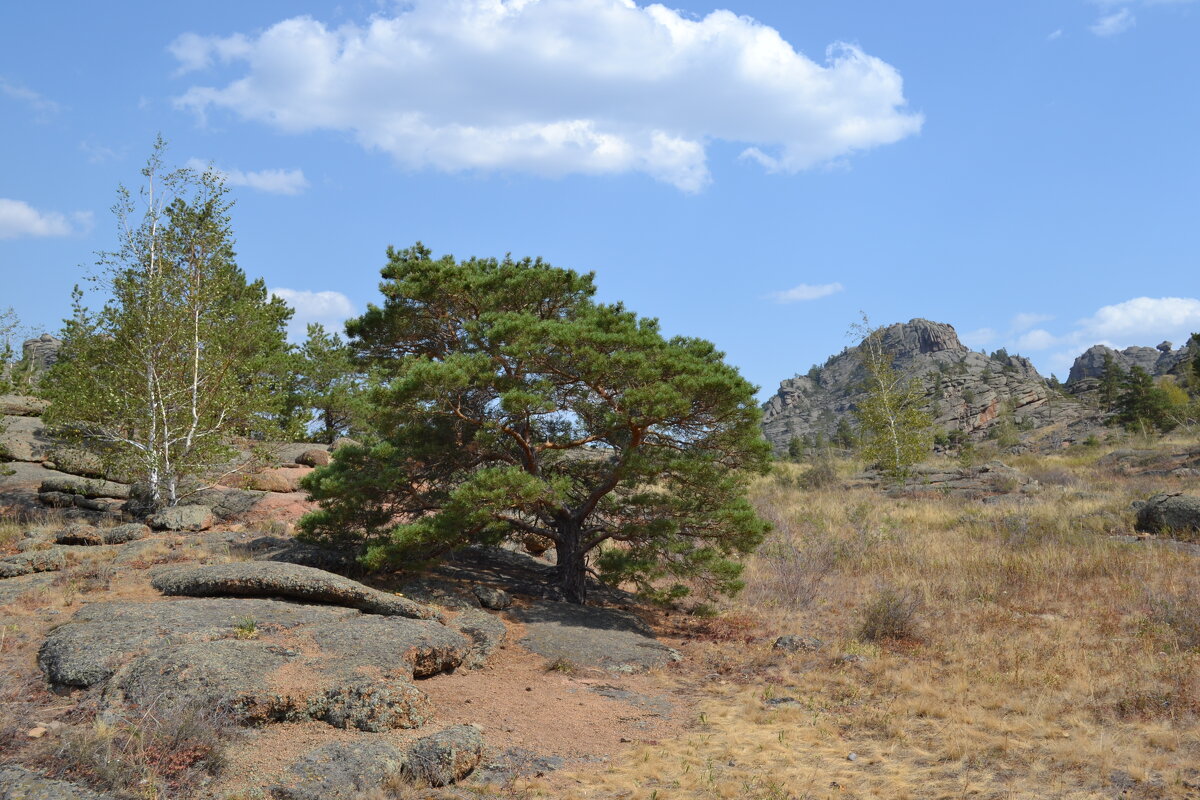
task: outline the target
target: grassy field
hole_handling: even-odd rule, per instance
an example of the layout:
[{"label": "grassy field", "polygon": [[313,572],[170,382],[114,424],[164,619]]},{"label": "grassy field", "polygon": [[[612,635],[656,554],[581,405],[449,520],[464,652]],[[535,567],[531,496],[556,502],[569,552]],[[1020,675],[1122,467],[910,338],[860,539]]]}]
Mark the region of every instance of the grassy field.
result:
[{"label": "grassy field", "polygon": [[[997,798],[1200,797],[1200,585],[1197,555],[1150,541],[1128,541],[1134,525],[1130,503],[1157,490],[1188,490],[1178,479],[1126,477],[1097,464],[1101,449],[1082,449],[1061,455],[1008,459],[1041,483],[1040,492],[1023,502],[985,503],[957,498],[888,499],[875,489],[797,489],[804,467],[786,466],[756,487],[755,502],[777,529],[748,567],[748,588],[713,621],[679,624],[708,631],[689,649],[694,677],[704,689],[691,728],[681,740],[647,746],[555,786],[528,785],[529,795],[591,798]],[[821,649],[786,655],[771,648],[780,633],[820,638]]]}]

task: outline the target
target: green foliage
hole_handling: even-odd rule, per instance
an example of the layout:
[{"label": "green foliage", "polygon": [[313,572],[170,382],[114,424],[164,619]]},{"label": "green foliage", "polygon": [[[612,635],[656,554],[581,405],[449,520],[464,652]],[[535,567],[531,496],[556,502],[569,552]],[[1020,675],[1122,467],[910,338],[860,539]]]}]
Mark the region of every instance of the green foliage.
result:
[{"label": "green foliage", "polygon": [[922,407],[924,395],[918,382],[901,376],[893,367],[893,356],[885,350],[882,328],[871,329],[864,314],[863,322],[851,329],[864,336],[858,350],[867,376],[865,387],[866,395],[855,410],[859,423],[862,457],[892,477],[902,477],[931,450],[934,424]]},{"label": "green foliage", "polygon": [[798,437],[793,436],[789,441],[788,446],[788,457],[791,461],[798,462],[802,461],[805,455],[805,448],[803,440]]},{"label": "green foliage", "polygon": [[364,391],[364,378],[355,364],[352,350],[337,333],[328,333],[321,324],[308,324],[307,337],[296,353],[288,415],[299,435],[320,442],[331,443],[340,436],[354,435],[366,414]]},{"label": "green foliage", "polygon": [[330,466],[310,474],[304,484],[322,508],[301,521],[302,534],[310,540],[367,545],[365,560],[372,567],[426,558],[471,542],[496,542],[510,535],[537,535],[555,542],[558,584],[567,600],[584,603],[588,568],[610,582],[632,581],[643,592],[664,600],[684,595],[692,583],[717,593],[740,588],[738,556],[752,551],[767,529],[745,498],[749,474],[768,470],[770,447],[761,437],[753,387],[707,341],[680,337],[664,339],[655,320],[640,318],[620,305],[594,303],[592,277],[530,259],[435,259],[420,243],[406,250],[389,250],[381,287],[385,301],[346,325],[352,349],[379,377],[371,423],[382,439],[368,446],[341,448]]},{"label": "green foliage", "polygon": [[1118,399],[1122,389],[1127,380],[1126,373],[1110,352],[1104,352],[1103,363],[1099,386],[1099,395],[1102,409],[1111,410],[1116,409]]},{"label": "green foliage", "polygon": [[95,282],[108,298],[100,312],[92,313],[83,304],[83,293],[76,288],[73,318],[66,321],[60,358],[44,379],[41,392],[52,402],[45,419],[62,433],[96,448],[110,470],[148,484],[152,504],[175,504],[188,490],[188,480],[211,476],[235,455],[230,436],[261,438],[273,428],[280,387],[287,365],[284,326],[292,311],[280,300],[269,298],[263,281],[248,282],[235,262],[227,193],[220,177],[213,171],[165,170],[162,161],[165,146],[160,138],[142,174],[146,181],[137,198],[122,186],[115,207],[120,238],[119,250],[100,254]]},{"label": "green foliage", "polygon": [[857,444],[857,436],[847,417],[841,416],[838,421],[833,440],[836,445],[845,449],[854,449]]},{"label": "green foliage", "polygon": [[1187,406],[1187,396],[1172,383],[1169,389],[1158,383],[1140,366],[1132,366],[1122,385],[1122,391],[1116,402],[1115,421],[1131,429],[1155,428],[1162,431],[1170,430],[1177,423],[1172,413],[1177,406]]}]

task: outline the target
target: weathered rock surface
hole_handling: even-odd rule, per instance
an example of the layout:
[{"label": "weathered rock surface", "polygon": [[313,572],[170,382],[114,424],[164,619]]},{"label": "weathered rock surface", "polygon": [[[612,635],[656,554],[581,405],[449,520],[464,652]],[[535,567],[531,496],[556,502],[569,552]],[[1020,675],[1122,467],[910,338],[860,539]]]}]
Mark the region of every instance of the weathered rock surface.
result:
[{"label": "weathered rock surface", "polygon": [[507,629],[503,621],[496,616],[481,610],[477,609],[463,612],[450,622],[449,626],[471,640],[471,645],[462,662],[465,667],[475,669],[484,666],[494,651],[504,644],[507,638]]},{"label": "weathered rock surface", "polygon": [[249,541],[235,546],[236,551],[244,553],[254,560],[273,561],[295,564],[333,572],[338,572],[356,569],[357,565],[353,554],[343,551],[332,550],[292,539],[270,536],[261,536]]},{"label": "weathered rock surface", "polygon": [[550,659],[563,659],[579,665],[595,666],[621,672],[638,672],[682,659],[679,653],[656,640],[648,626],[630,612],[583,606],[560,602],[545,602],[509,612],[511,617],[525,626],[526,636],[519,642],[531,651]]},{"label": "weathered rock surface", "polygon": [[476,585],[472,590],[481,605],[485,608],[496,610],[501,610],[509,607],[512,603],[512,598],[508,593],[501,589],[483,585]]},{"label": "weathered rock surface", "polygon": [[49,587],[54,576],[48,573],[35,573],[0,580],[0,605],[4,605],[15,601],[28,592],[34,592]]},{"label": "weathered rock surface", "polygon": [[93,479],[62,476],[64,477],[49,477],[42,481],[39,492],[55,492],[79,495],[89,498],[113,498],[125,500],[130,497],[130,489],[129,485],[101,479]]},{"label": "weathered rock surface", "polygon": [[116,800],[112,795],[97,793],[73,783],[46,778],[33,772],[14,765],[0,766],[0,800]]},{"label": "weathered rock surface", "polygon": [[281,783],[271,787],[272,796],[278,800],[349,800],[363,793],[378,789],[388,780],[400,774],[405,762],[405,753],[388,742],[371,739],[362,739],[354,741],[330,743],[309,752],[288,769],[288,774]]},{"label": "weathered rock surface", "polygon": [[42,550],[34,550],[20,553],[0,558],[0,578],[8,578],[40,572],[48,572],[62,570],[66,565],[65,551],[61,548],[49,548]]},{"label": "weathered rock surface", "polygon": [[[1039,490],[1038,482],[1022,472],[999,461],[991,461],[983,465],[967,468],[943,470],[937,468],[917,467],[901,486],[895,486],[887,491],[891,496],[955,495],[971,499],[980,499],[998,495],[1023,494],[1033,494]],[[883,481],[882,476],[874,475],[874,480]]]},{"label": "weathered rock surface", "polygon": [[0,425],[0,453],[4,453],[7,458],[17,461],[34,462],[41,462],[47,459],[55,443],[47,436],[45,428],[40,418],[23,416],[6,416],[2,418],[3,425]]},{"label": "weathered rock surface", "polygon": [[296,457],[296,463],[306,466],[313,467],[325,466],[332,462],[331,454],[328,450],[315,448],[306,450]]},{"label": "weathered rock surface", "polygon": [[230,596],[245,597],[279,597],[338,605],[359,609],[367,613],[421,619],[436,618],[435,610],[398,596],[384,593],[347,578],[315,568],[290,563],[256,561],[174,569],[162,572],[153,579],[152,586],[165,594],[198,597]]},{"label": "weathered rock surface", "polygon": [[360,615],[355,610],[329,606],[303,606],[272,599],[194,599],[172,602],[99,602],[83,606],[72,619],[51,632],[39,651],[38,662],[47,679],[54,685],[85,688],[107,680],[115,670],[143,651],[157,651],[180,643],[236,638],[239,626],[252,619],[258,628],[286,630],[300,626],[345,621]]},{"label": "weathered rock surface", "polygon": [[373,669],[389,675],[402,674],[407,677],[423,678],[455,669],[462,663],[470,648],[470,642],[463,636],[443,624],[430,620],[416,620],[400,617],[384,617],[365,615],[352,620],[314,626],[305,630],[322,652],[335,659],[342,669]]},{"label": "weathered rock surface", "polygon": [[13,395],[0,395],[0,415],[17,416],[40,416],[49,405],[47,401],[34,397],[22,395]]},{"label": "weathered rock surface", "polygon": [[1159,493],[1137,506],[1136,529],[1140,531],[1171,534],[1195,534],[1200,531],[1200,496]]},{"label": "weathered rock surface", "polygon": [[22,362],[30,366],[37,372],[44,371],[57,362],[59,351],[63,344],[61,340],[47,333],[43,333],[39,337],[27,340],[23,343],[22,354]]},{"label": "weathered rock surface", "polygon": [[[952,326],[916,318],[908,323],[891,325],[883,333],[884,348],[895,356],[894,365],[898,372],[917,381],[925,393],[925,405],[939,428],[960,431],[978,438],[1010,412],[1013,425],[1040,426],[1074,419],[1094,412],[1053,392],[1028,359],[1000,354],[993,358],[971,350],[960,342]],[[857,425],[852,412],[866,395],[863,388],[867,377],[856,346],[830,358],[824,366],[782,382],[777,393],[764,404],[763,432],[778,452],[785,451],[791,439],[821,436],[831,441],[841,418]]]},{"label": "weathered rock surface", "polygon": [[1190,342],[1181,348],[1173,349],[1170,342],[1164,342],[1156,347],[1137,346],[1116,350],[1105,345],[1095,345],[1076,358],[1070,370],[1067,382],[1067,388],[1074,392],[1094,387],[1087,382],[1097,380],[1103,375],[1105,356],[1111,356],[1113,363],[1126,373],[1135,365],[1154,377],[1176,373],[1192,355],[1194,346]]},{"label": "weathered rock surface", "polygon": [[819,650],[824,644],[821,640],[811,636],[797,635],[785,635],[777,638],[773,644],[773,649],[791,653],[804,652],[814,652]]},{"label": "weathered rock surface", "polygon": [[195,532],[206,530],[214,524],[214,517],[212,511],[209,507],[200,505],[182,505],[163,509],[149,518],[148,522],[152,528],[163,530]]},{"label": "weathered rock surface", "polygon": [[380,732],[397,728],[413,729],[423,726],[433,718],[432,705],[425,694],[407,680],[393,677],[388,679],[362,679],[345,683],[341,682],[306,702],[306,714],[311,718],[321,720],[335,727],[346,729],[353,728],[368,732]]},{"label": "weathered rock surface", "polygon": [[260,491],[279,493],[292,493],[300,490],[300,480],[312,470],[308,467],[296,466],[265,469],[247,476],[244,480],[244,488]]},{"label": "weathered rock surface", "polygon": [[481,760],[484,746],[483,736],[477,727],[469,725],[455,725],[429,736],[417,740],[410,748],[405,758],[403,769],[405,773],[417,781],[436,787],[448,785],[459,781],[471,773]]}]

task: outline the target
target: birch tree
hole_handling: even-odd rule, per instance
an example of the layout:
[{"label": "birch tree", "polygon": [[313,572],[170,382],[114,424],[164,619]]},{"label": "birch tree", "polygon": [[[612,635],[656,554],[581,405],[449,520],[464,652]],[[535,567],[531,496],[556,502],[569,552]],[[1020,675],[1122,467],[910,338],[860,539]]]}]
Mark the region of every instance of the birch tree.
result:
[{"label": "birch tree", "polygon": [[865,314],[861,323],[851,327],[852,332],[863,337],[858,349],[866,375],[865,388],[866,396],[855,409],[862,434],[861,452],[865,460],[894,477],[902,477],[929,452],[932,442],[932,421],[923,408],[924,393],[916,380],[904,376],[895,369],[892,354],[886,350],[883,328],[871,328]]},{"label": "birch tree", "polygon": [[101,255],[92,282],[107,298],[102,310],[93,314],[83,304],[83,293],[76,288],[74,316],[66,322],[61,356],[46,378],[43,391],[52,404],[45,418],[58,430],[93,445],[110,469],[146,484],[152,505],[175,505],[197,482],[228,466],[237,451],[231,438],[261,436],[270,426],[274,400],[271,390],[286,355],[284,326],[292,312],[281,300],[269,298],[263,281],[248,282],[235,261],[228,194],[218,173],[164,167],[164,144],[160,138],[142,174],[145,182],[136,194],[121,186],[114,210],[118,225],[119,248]]}]

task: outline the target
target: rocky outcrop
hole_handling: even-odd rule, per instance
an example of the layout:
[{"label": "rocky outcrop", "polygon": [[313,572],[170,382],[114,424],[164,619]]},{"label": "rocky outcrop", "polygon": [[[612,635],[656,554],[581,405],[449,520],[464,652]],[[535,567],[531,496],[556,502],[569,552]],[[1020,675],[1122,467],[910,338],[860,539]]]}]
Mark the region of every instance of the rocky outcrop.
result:
[{"label": "rocky outcrop", "polygon": [[411,779],[435,787],[444,786],[461,780],[472,772],[481,760],[484,744],[482,735],[478,728],[470,725],[456,725],[432,735],[417,740],[410,748],[404,762],[403,770]]},{"label": "rocky outcrop", "polygon": [[511,611],[510,615],[524,626],[525,636],[520,642],[525,648],[550,660],[562,660],[578,665],[598,667],[621,673],[643,672],[683,659],[679,652],[657,641],[648,626],[633,614],[617,610],[583,606],[562,602],[545,602],[540,604]]},{"label": "rocky outcrop", "polygon": [[0,800],[116,800],[112,795],[96,793],[76,784],[64,781],[46,778],[31,771],[14,765],[0,767]]},{"label": "rocky outcrop", "polygon": [[197,597],[274,597],[325,603],[359,609],[367,613],[429,620],[437,616],[436,610],[404,598],[379,591],[347,578],[315,568],[283,562],[255,561],[171,569],[154,576],[151,584],[164,594]]},{"label": "rocky outcrop", "polygon": [[[999,352],[989,357],[963,346],[952,326],[916,318],[908,323],[892,325],[883,331],[883,348],[894,357],[896,371],[918,382],[925,397],[925,405],[939,428],[960,431],[980,437],[991,427],[1007,419],[1019,427],[1043,426],[1080,414],[1077,404],[1058,399],[1028,359]],[[866,395],[864,387],[867,376],[857,347],[847,349],[805,375],[783,381],[777,393],[764,404],[764,433],[779,452],[785,450],[791,439],[821,436],[828,441],[833,439],[840,419],[855,423],[853,412]]]},{"label": "rocky outcrop", "polygon": [[1200,532],[1200,497],[1183,494],[1169,494],[1161,493],[1154,496],[1136,506],[1137,517],[1136,530],[1171,535],[1185,534],[1193,536]]},{"label": "rocky outcrop", "polygon": [[1105,356],[1111,356],[1115,365],[1126,373],[1135,365],[1154,377],[1178,373],[1195,353],[1196,344],[1192,342],[1174,350],[1172,343],[1165,341],[1155,347],[1135,346],[1118,350],[1099,344],[1091,347],[1075,359],[1070,371],[1066,385],[1072,393],[1079,393],[1095,387],[1095,382],[1103,375]]}]

